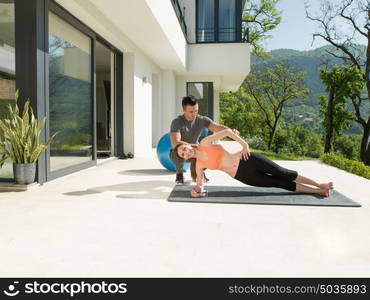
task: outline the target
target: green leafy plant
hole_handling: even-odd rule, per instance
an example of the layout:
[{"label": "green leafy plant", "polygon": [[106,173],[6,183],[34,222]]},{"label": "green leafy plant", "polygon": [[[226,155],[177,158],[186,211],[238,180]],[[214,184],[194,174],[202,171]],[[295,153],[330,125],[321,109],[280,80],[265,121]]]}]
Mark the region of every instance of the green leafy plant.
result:
[{"label": "green leafy plant", "polygon": [[370,179],[370,167],[367,166],[362,162],[351,160],[338,155],[336,155],[332,153],[326,153],[326,154],[321,155],[320,160],[325,163],[338,168],[368,179]]},{"label": "green leafy plant", "polygon": [[20,113],[18,106],[18,101],[19,91],[17,90],[15,94],[15,103],[14,107],[9,104],[8,107],[8,117],[0,121],[0,168],[9,157],[13,163],[23,163],[23,164],[36,162],[40,155],[50,144],[57,133],[56,133],[44,143],[40,143],[40,134],[46,122],[46,117],[39,121],[35,118],[29,99],[26,102],[24,106],[22,116]]},{"label": "green leafy plant", "polygon": [[310,130],[303,128],[298,125],[292,124],[283,124],[282,128],[279,128],[276,133],[274,141],[272,146],[272,150],[276,153],[280,153],[291,154],[298,156],[315,157],[320,157],[324,150],[322,145],[321,136],[310,131]]}]

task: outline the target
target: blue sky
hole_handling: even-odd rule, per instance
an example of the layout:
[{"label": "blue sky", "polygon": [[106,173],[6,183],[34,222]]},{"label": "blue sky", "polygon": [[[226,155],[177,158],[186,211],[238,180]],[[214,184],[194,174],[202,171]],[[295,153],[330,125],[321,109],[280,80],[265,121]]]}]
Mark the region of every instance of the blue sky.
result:
[{"label": "blue sky", "polygon": [[[310,13],[315,16],[320,15],[320,6],[321,0],[281,0],[277,5],[278,10],[282,11],[282,21],[275,30],[270,32],[271,38],[266,40],[263,44],[268,51],[275,49],[286,48],[300,50],[310,50],[329,44],[321,38],[317,37],[312,45],[312,34],[316,32],[321,32],[318,29],[318,23],[310,20],[306,18],[305,7],[305,1],[310,5]],[[342,25],[340,29],[345,32],[346,31],[346,27]],[[365,43],[362,38],[359,43]]]},{"label": "blue sky", "polygon": [[[286,48],[300,50],[309,50],[317,48],[327,44],[322,38],[316,38],[314,43],[311,47],[312,39],[312,34],[316,31],[317,25],[316,23],[306,18],[304,6],[305,0],[280,0],[276,8],[283,11],[282,16],[282,21],[275,30],[271,31],[272,38],[268,39],[264,42],[264,45],[268,51],[281,48]],[[309,3],[313,12],[317,11],[320,5],[321,0],[310,0]]]}]

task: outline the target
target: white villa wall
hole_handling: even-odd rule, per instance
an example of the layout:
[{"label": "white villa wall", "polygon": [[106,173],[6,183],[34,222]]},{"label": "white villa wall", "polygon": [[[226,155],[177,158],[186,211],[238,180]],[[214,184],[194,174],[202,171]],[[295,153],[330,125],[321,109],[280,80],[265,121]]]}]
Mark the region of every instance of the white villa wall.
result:
[{"label": "white villa wall", "polygon": [[140,57],[135,55],[134,92],[134,111],[132,112],[134,115],[134,152],[136,157],[145,157],[151,155],[152,144],[152,70],[150,62]]},{"label": "white villa wall", "polygon": [[162,113],[161,124],[162,134],[170,131],[170,126],[173,118],[177,115],[176,110],[176,77],[174,72],[170,70],[164,70],[162,73]]},{"label": "white villa wall", "polygon": [[152,68],[152,64],[144,58],[132,53],[126,53],[124,61],[124,91],[124,146],[125,152],[130,152],[134,153],[136,157],[149,157],[152,153],[152,148],[163,134],[169,131],[170,124],[175,114],[175,75],[173,71],[169,70],[165,70],[157,73]]},{"label": "white villa wall", "polygon": [[162,106],[163,106],[161,94],[162,89],[161,88],[162,83],[161,82],[161,75],[159,74],[154,74],[153,72],[152,77],[152,147],[156,147],[157,143],[159,140],[163,132],[162,125],[162,118],[163,110]]},{"label": "white villa wall", "polygon": [[124,117],[123,121],[124,131],[124,151],[134,153],[136,157],[146,157],[151,155],[152,143],[152,72],[153,74],[152,64],[143,57],[134,53],[124,53]]}]

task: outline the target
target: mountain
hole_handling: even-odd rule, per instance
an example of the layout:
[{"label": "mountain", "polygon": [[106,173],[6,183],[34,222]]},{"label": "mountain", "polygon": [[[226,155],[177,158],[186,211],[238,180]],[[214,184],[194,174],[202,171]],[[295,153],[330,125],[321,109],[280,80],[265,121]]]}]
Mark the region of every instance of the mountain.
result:
[{"label": "mountain", "polygon": [[[294,123],[299,124],[303,127],[318,132],[323,132],[320,124],[321,118],[319,111],[320,110],[319,99],[320,95],[327,95],[324,84],[320,81],[320,68],[331,68],[335,65],[344,65],[343,60],[328,53],[328,51],[340,56],[340,52],[330,45],[307,51],[302,51],[291,49],[277,49],[269,52],[270,58],[262,59],[252,55],[251,62],[251,72],[262,69],[283,59],[286,65],[295,69],[299,72],[307,72],[304,80],[305,86],[311,91],[307,99],[297,99],[293,101],[294,107],[285,109],[283,117],[287,123]],[[353,133],[360,134],[361,130],[358,124],[353,121],[353,126],[345,133]],[[366,46],[360,45],[356,47],[356,54],[365,57]],[[366,107],[362,107],[368,115],[370,112],[370,104]],[[348,103],[349,110],[353,111],[352,104]]]}]

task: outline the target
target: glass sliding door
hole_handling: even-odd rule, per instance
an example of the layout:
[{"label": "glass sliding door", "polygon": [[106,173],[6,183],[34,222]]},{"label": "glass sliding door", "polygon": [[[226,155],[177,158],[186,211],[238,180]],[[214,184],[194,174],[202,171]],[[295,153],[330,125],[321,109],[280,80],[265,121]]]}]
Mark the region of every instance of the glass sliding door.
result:
[{"label": "glass sliding door", "polygon": [[97,145],[97,158],[100,159],[108,158],[114,155],[114,148],[115,108],[115,71],[114,73],[115,55],[113,51],[112,51],[102,43],[96,40],[95,56],[96,66],[96,111]]},{"label": "glass sliding door", "polygon": [[[15,103],[15,60],[15,18],[14,1],[6,0],[0,0],[0,119],[4,119],[7,115],[8,105]],[[0,181],[11,181],[13,177],[12,161],[7,161],[0,170]]]},{"label": "glass sliding door", "polygon": [[187,85],[187,95],[191,95],[195,97],[197,99],[199,110],[199,114],[210,117],[212,120],[213,118],[213,107],[214,103],[213,98],[213,83],[211,82],[188,82]]},{"label": "glass sliding door", "polygon": [[53,172],[61,169],[87,162],[92,161],[93,157],[93,120],[92,67],[92,39],[75,28],[53,13],[49,11],[49,126],[50,136],[57,132],[58,133],[51,145],[50,152],[49,171]]}]

